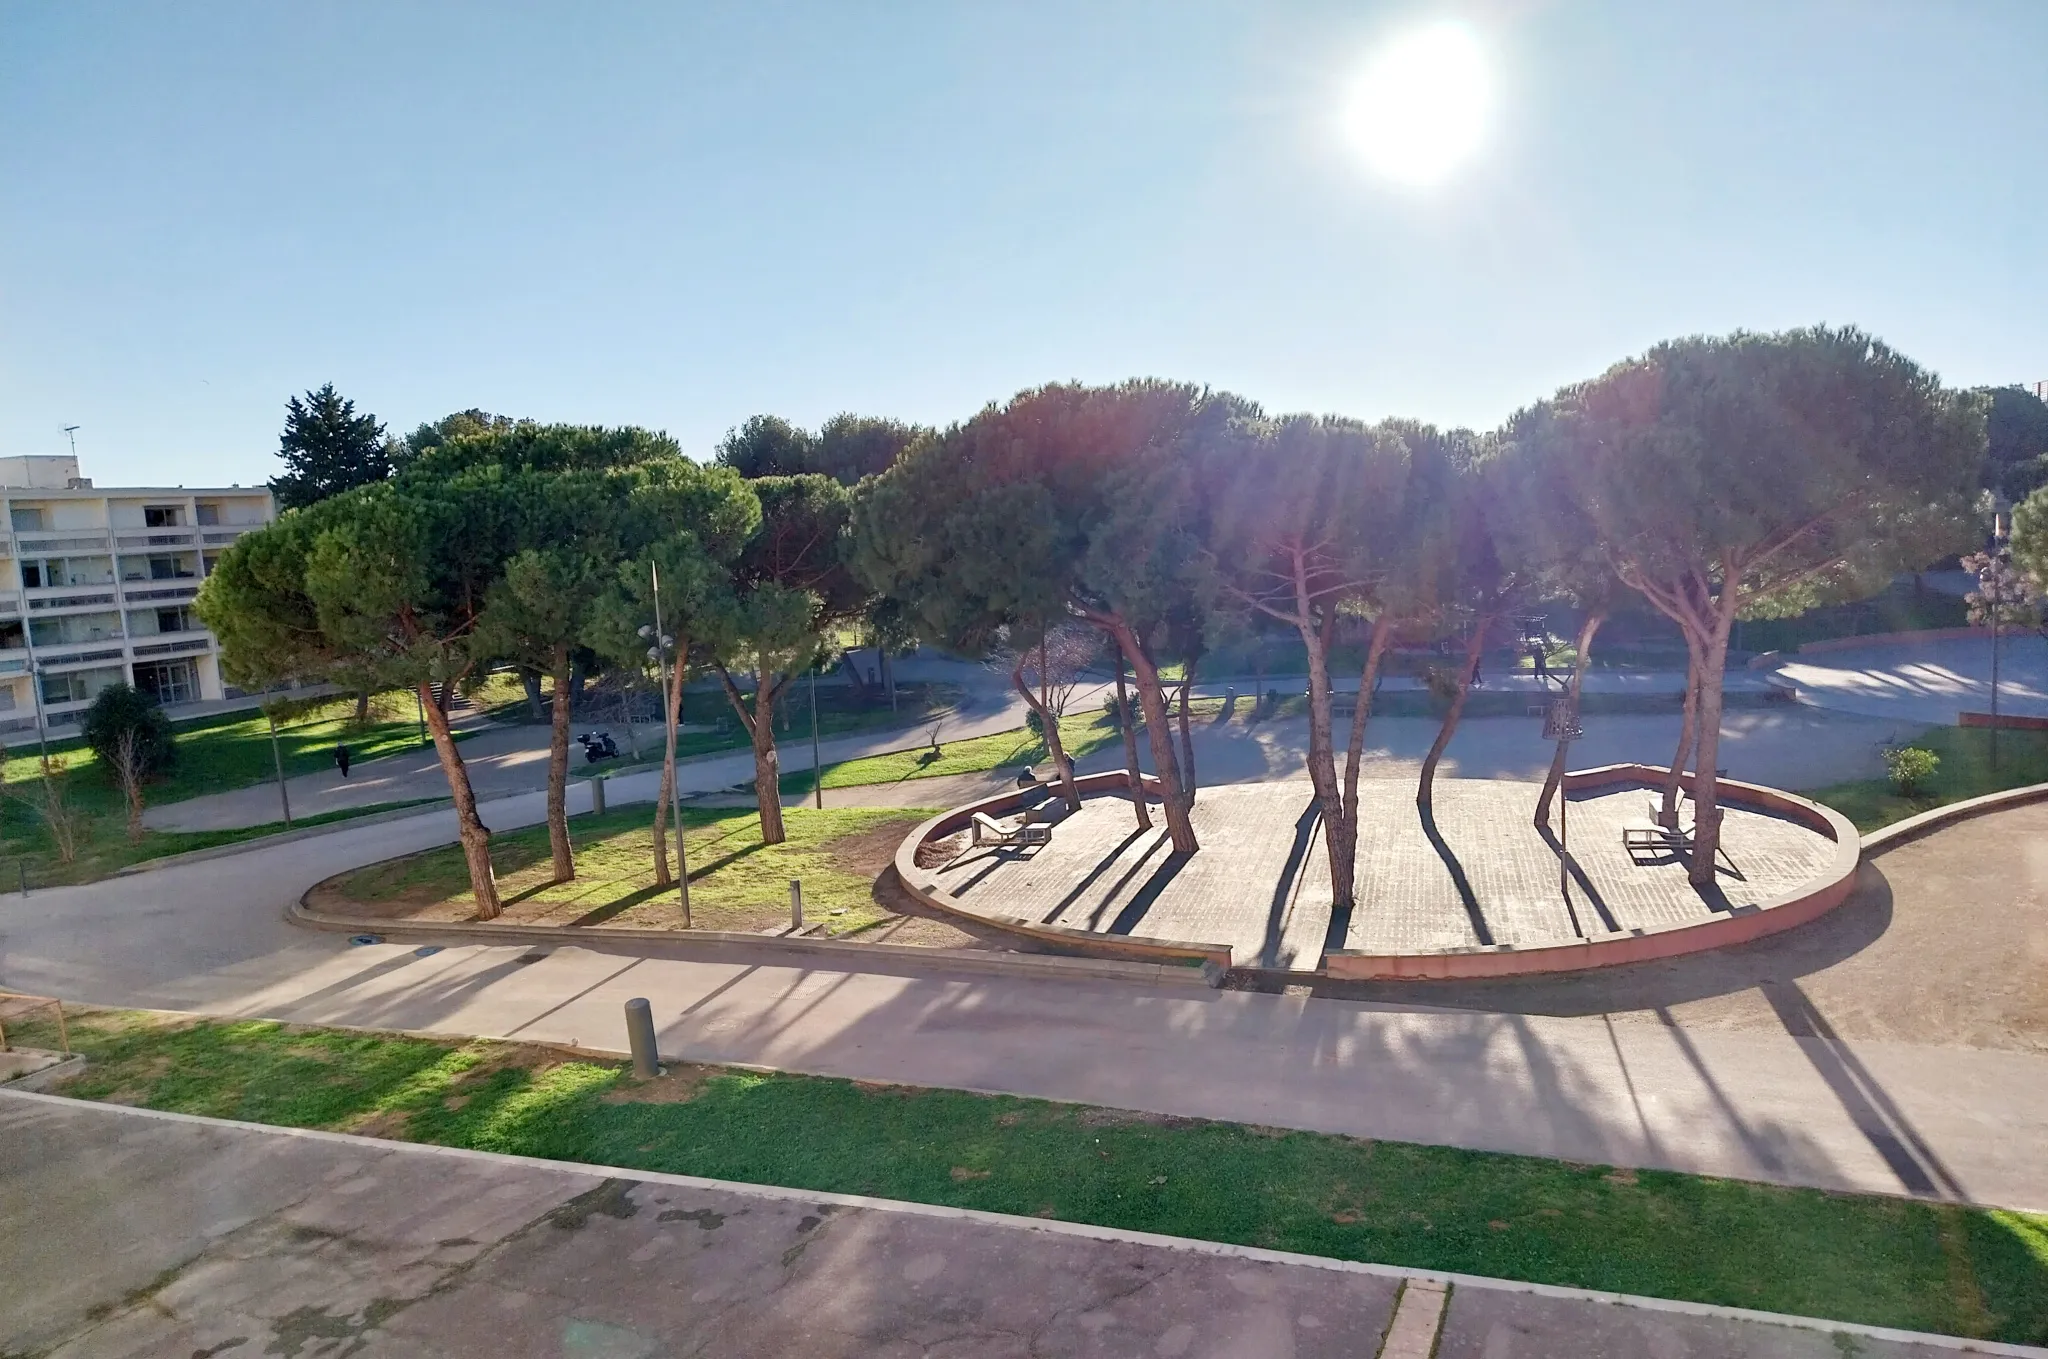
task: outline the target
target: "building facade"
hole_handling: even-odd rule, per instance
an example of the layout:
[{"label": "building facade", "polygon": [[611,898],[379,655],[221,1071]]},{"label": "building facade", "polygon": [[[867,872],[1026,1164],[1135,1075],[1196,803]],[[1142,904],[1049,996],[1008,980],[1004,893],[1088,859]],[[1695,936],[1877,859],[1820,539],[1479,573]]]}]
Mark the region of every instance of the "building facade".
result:
[{"label": "building facade", "polygon": [[69,456],[0,457],[0,492],[7,519],[0,537],[0,734],[71,726],[102,687],[124,681],[168,707],[230,698],[220,673],[216,640],[191,609],[200,584],[229,544],[275,517],[268,488],[95,488]]}]

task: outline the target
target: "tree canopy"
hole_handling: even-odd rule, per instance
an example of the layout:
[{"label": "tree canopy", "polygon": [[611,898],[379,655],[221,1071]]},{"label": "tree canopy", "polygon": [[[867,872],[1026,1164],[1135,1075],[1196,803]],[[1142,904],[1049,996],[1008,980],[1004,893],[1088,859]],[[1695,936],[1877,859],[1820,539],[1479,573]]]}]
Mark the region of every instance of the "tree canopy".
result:
[{"label": "tree canopy", "polygon": [[280,454],[286,470],[269,483],[279,510],[301,508],[358,486],[383,480],[392,472],[392,458],[383,426],[371,413],[358,414],[352,401],[340,396],[332,383],[288,399],[286,425],[280,439]]},{"label": "tree canopy", "polygon": [[830,418],[815,434],[774,415],[756,415],[728,433],[716,450],[716,460],[749,479],[819,474],[849,487],[886,470],[923,431],[899,421],[843,412]]}]

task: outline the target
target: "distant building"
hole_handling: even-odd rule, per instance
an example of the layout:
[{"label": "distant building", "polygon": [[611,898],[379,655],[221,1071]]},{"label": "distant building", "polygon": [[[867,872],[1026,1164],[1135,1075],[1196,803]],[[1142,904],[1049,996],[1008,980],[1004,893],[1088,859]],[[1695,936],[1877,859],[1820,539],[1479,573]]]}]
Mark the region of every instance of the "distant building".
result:
[{"label": "distant building", "polygon": [[275,518],[268,488],[95,488],[71,456],[0,457],[0,498],[4,498],[8,531],[0,541],[0,734],[34,730],[40,721],[51,728],[71,726],[100,688],[125,681],[168,707],[231,697],[220,675],[217,641],[190,608],[199,586],[229,543]]}]

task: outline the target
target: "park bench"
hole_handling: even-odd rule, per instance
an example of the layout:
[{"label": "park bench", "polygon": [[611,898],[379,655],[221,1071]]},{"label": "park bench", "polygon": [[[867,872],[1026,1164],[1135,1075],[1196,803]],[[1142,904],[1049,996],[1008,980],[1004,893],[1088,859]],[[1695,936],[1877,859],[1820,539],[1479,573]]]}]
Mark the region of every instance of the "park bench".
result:
[{"label": "park bench", "polygon": [[1677,828],[1666,827],[1657,820],[1659,804],[1653,799],[1648,804],[1648,821],[1629,822],[1622,828],[1623,847],[1633,861],[1643,852],[1666,852],[1691,849],[1693,844],[1692,828],[1683,825]]},{"label": "park bench", "polygon": [[1036,808],[1027,810],[1021,818],[1014,822],[1006,823],[981,812],[973,813],[971,842],[974,847],[1043,845],[1050,842],[1052,830],[1050,825],[1035,821]]}]

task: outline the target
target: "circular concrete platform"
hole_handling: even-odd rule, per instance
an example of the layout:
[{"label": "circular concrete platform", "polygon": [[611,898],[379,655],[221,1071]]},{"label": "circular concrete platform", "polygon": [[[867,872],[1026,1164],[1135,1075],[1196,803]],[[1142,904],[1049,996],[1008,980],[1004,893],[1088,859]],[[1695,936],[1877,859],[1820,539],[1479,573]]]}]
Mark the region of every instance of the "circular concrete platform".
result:
[{"label": "circular concrete platform", "polygon": [[[1802,923],[1839,903],[1849,890],[1859,854],[1856,832],[1839,813],[1777,790],[1723,780],[1723,846],[1714,890],[1694,889],[1682,852],[1626,848],[1623,828],[1651,822],[1660,770],[1627,764],[1574,772],[1567,781],[1569,861],[1561,856],[1555,830],[1532,824],[1540,785],[1517,781],[1439,779],[1431,817],[1417,810],[1410,780],[1367,780],[1363,785],[1355,910],[1334,914],[1321,822],[1306,779],[1202,788],[1193,815],[1201,851],[1185,858],[1173,855],[1155,804],[1150,831],[1138,829],[1123,772],[1087,777],[1079,812],[1035,789],[1004,794],[936,816],[906,839],[895,862],[906,886],[932,908],[1052,946],[1099,955],[1349,977],[1468,977],[1568,970],[1663,957],[1745,941]],[[1058,817],[1044,845],[976,847],[971,840],[974,813],[1006,819],[1033,802]]]}]

